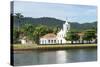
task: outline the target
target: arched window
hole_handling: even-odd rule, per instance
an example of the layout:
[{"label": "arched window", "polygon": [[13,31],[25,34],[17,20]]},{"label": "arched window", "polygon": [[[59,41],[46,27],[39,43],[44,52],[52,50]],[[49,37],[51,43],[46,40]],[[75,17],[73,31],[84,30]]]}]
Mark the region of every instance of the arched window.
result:
[{"label": "arched window", "polygon": [[53,44],[53,40],[51,40],[52,45]]},{"label": "arched window", "polygon": [[61,42],[62,45],[62,40],[60,40]]},{"label": "arched window", "polygon": [[50,44],[50,40],[48,40],[49,45]]},{"label": "arched window", "polygon": [[54,40],[54,44],[56,44],[56,40]]}]

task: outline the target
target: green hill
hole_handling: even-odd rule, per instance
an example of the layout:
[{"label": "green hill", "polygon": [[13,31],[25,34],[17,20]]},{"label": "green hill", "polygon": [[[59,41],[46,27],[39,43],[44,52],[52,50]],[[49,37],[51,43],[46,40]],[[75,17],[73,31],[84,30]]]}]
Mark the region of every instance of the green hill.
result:
[{"label": "green hill", "polygon": [[[49,27],[54,27],[58,26],[59,28],[63,28],[62,27],[65,22],[65,21],[59,19],[48,17],[32,18],[33,17],[23,17],[18,19],[15,15],[14,17],[13,20],[12,24],[13,22],[14,27],[22,26],[22,25],[27,23],[35,25],[41,24],[46,25]],[[75,30],[82,31],[88,29],[92,29],[93,28],[97,29],[97,21],[89,22],[81,24],[78,22],[70,22],[69,20],[69,24],[71,25],[71,30]]]}]

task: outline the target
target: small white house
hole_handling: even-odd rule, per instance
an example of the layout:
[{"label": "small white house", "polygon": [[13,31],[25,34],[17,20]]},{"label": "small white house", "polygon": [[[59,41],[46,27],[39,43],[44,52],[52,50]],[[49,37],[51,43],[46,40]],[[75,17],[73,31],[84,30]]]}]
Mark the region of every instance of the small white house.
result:
[{"label": "small white house", "polygon": [[24,38],[20,39],[22,45],[23,44],[27,44],[27,42],[26,37],[22,37]]},{"label": "small white house", "polygon": [[31,40],[27,39],[28,38],[24,36],[22,39],[20,39],[21,44],[26,45],[32,45],[33,43]]},{"label": "small white house", "polygon": [[66,20],[65,24],[63,24],[63,29],[60,30],[57,34],[57,35],[53,33],[49,33],[41,37],[40,38],[40,44],[61,44],[70,43],[70,41],[66,41],[64,37],[66,37],[66,33],[69,31],[70,27],[70,26]]},{"label": "small white house", "polygon": [[26,44],[27,43],[26,40],[22,39],[21,40],[21,44]]}]

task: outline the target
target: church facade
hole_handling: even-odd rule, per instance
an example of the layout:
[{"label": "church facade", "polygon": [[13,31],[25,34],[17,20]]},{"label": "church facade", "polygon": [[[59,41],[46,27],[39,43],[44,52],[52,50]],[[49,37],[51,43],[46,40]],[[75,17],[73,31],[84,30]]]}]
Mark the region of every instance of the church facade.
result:
[{"label": "church facade", "polygon": [[49,33],[41,37],[40,38],[39,40],[40,44],[61,44],[70,43],[70,41],[66,41],[66,39],[65,38],[67,33],[70,29],[70,25],[67,20],[66,21],[63,25],[63,27],[57,34],[57,35],[53,33]]}]

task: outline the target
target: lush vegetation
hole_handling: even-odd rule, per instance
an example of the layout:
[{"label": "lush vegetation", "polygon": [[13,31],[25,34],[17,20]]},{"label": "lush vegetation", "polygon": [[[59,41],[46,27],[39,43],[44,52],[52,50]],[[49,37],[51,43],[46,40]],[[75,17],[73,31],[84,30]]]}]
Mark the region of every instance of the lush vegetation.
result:
[{"label": "lush vegetation", "polygon": [[96,32],[97,34],[96,30],[92,29],[90,30],[86,30],[84,36],[83,35],[83,40],[87,40],[90,44],[90,41],[97,38],[97,36]]},{"label": "lush vegetation", "polygon": [[19,43],[19,39],[23,38],[25,35],[27,39],[32,40],[36,43],[39,43],[39,37],[40,37],[48,33],[55,33],[55,35],[58,31],[59,30],[61,29],[57,26],[54,27],[50,26],[48,27],[47,25],[39,24],[35,25],[31,23],[25,23],[21,25],[20,26],[20,22],[21,24],[22,22],[20,19],[24,17],[24,16],[19,13],[15,14],[14,18],[14,22],[16,18],[17,19],[19,20],[17,21],[18,25],[16,26],[14,26],[13,33],[13,43]]},{"label": "lush vegetation", "polygon": [[68,40],[72,41],[72,44],[74,40],[75,42],[76,41],[80,39],[80,36],[76,33],[78,32],[74,32],[70,31],[66,34],[68,36],[64,38],[67,40]]},{"label": "lush vegetation", "polygon": [[[62,26],[65,22],[66,18],[64,21],[59,19],[48,17],[32,18],[33,17],[25,17],[19,13],[18,12],[16,16],[16,14],[11,16],[15,17],[14,18],[14,22],[13,20],[14,27],[18,27],[23,25],[26,24],[30,24],[34,25],[34,26],[39,24],[44,25],[45,25],[52,28],[56,26],[56,27],[61,28],[62,28]],[[69,22],[69,23],[71,26],[71,30],[74,31],[80,31],[78,32],[83,31],[89,29],[95,28],[96,30],[97,26],[97,21],[93,21],[93,22],[88,23],[90,22],[86,22],[81,24],[77,22]],[[18,16],[18,17],[17,18],[17,16]],[[19,17],[20,17],[20,18],[19,19]]]},{"label": "lush vegetation", "polygon": [[[70,31],[66,34],[67,35],[67,37],[65,37],[66,40],[69,40],[72,41],[73,44],[73,41],[80,41],[80,39],[81,39],[82,41],[87,41],[87,43],[91,43],[90,41],[95,40],[95,42],[94,43],[96,43],[97,42],[97,30],[95,28],[94,29],[92,28],[92,29],[87,29],[87,30],[81,32],[78,32],[78,31]],[[81,33],[81,35],[79,33]],[[82,37],[80,38],[80,37]],[[82,38],[82,39],[81,38]],[[80,43],[80,42],[79,42]]]},{"label": "lush vegetation", "polygon": [[[19,43],[19,39],[24,38],[22,37],[26,36],[26,38],[35,42],[35,43],[39,43],[39,37],[40,37],[48,33],[54,33],[56,34],[60,29],[65,21],[63,21],[58,19],[46,17],[38,18],[25,17],[19,13],[14,14],[16,15],[12,15],[11,13],[11,17],[13,17],[13,21],[12,23],[14,24],[13,29],[13,43]],[[76,33],[84,33],[83,40],[91,41],[92,39],[96,39],[97,27],[97,22],[95,21],[96,22],[88,23],[80,24],[76,22],[77,23],[69,22],[71,26],[71,30],[68,32],[67,37],[64,37],[68,40],[71,40],[73,44],[73,41],[76,41],[80,39],[79,35]]]}]

